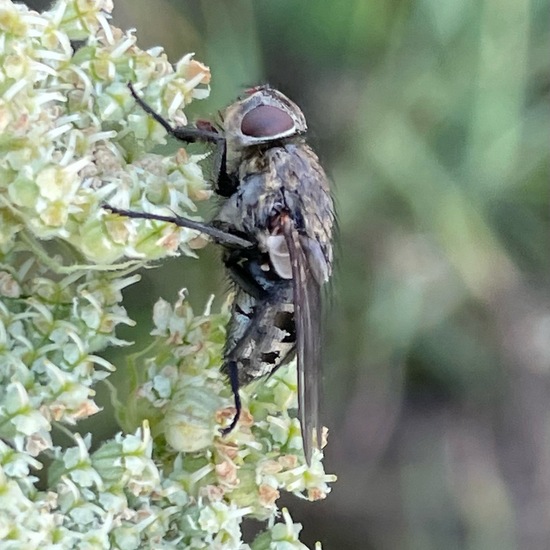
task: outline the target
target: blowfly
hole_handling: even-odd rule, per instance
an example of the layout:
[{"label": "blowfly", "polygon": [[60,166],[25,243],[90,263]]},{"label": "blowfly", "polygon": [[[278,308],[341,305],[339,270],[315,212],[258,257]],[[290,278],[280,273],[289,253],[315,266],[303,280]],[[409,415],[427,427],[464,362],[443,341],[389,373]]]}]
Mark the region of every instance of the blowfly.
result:
[{"label": "blowfly", "polygon": [[305,457],[310,464],[313,447],[321,445],[321,427],[318,420],[321,353],[321,289],[331,275],[333,258],[332,245],[334,210],[327,177],[316,155],[305,141],[306,121],[302,111],[282,93],[268,86],[261,86],[248,90],[245,96],[225,109],[221,129],[209,123],[198,124],[194,127],[173,127],[140,98],[130,83],[130,90],[137,103],[174,137],[188,143],[202,142],[214,145],[215,192],[225,199],[211,223],[202,223],[176,216],[164,216],[105,207],[119,215],[163,221],[199,231],[209,236],[222,247],[224,264],[236,290],[224,353],[223,371],[228,375],[235,401],[236,413],[230,425],[221,432],[228,434],[237,424],[241,410],[239,387],[257,378],[268,375],[293,358],[297,357],[299,413]]}]

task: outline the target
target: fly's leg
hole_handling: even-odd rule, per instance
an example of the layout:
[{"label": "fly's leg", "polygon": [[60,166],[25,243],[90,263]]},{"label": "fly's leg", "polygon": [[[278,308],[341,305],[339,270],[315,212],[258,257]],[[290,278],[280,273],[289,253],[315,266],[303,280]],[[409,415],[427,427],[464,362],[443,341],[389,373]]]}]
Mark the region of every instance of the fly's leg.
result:
[{"label": "fly's leg", "polygon": [[214,130],[208,130],[204,128],[184,127],[174,127],[141,98],[137,94],[132,84],[129,81],[128,87],[133,97],[140,107],[164,128],[171,135],[177,139],[189,143],[203,142],[216,144],[220,142],[225,146],[225,138]]},{"label": "fly's leg", "polygon": [[226,369],[230,383],[234,399],[235,410],[235,414],[230,424],[226,428],[220,429],[222,436],[229,434],[236,426],[241,415],[242,407],[239,391],[240,386],[238,368],[236,361],[231,360],[226,365]]},{"label": "fly's leg", "polygon": [[129,82],[128,87],[133,97],[140,107],[164,128],[168,134],[181,141],[188,143],[196,143],[198,142],[214,144],[216,148],[213,161],[213,171],[216,177],[217,189],[222,196],[230,196],[234,190],[236,185],[232,178],[227,174],[226,165],[226,142],[224,136],[219,133],[209,124],[202,124],[201,127],[174,127],[141,98],[137,94],[132,84]]},{"label": "fly's leg", "polygon": [[195,230],[211,237],[216,243],[228,248],[239,249],[248,249],[257,246],[255,242],[227,231],[217,228],[209,224],[199,222],[178,216],[166,216],[149,213],[120,209],[104,203],[103,208],[110,211],[115,214],[136,219],[146,219],[166,222],[175,224],[177,226]]}]

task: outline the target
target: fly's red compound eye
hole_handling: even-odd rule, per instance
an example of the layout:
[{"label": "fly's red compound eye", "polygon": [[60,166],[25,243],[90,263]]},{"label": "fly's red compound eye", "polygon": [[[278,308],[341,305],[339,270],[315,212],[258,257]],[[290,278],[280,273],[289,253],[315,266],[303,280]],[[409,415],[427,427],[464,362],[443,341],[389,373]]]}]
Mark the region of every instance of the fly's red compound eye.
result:
[{"label": "fly's red compound eye", "polygon": [[288,114],[279,108],[267,105],[261,105],[249,111],[243,118],[241,124],[241,130],[244,135],[252,137],[263,138],[273,137],[288,132],[294,128],[294,121]]}]

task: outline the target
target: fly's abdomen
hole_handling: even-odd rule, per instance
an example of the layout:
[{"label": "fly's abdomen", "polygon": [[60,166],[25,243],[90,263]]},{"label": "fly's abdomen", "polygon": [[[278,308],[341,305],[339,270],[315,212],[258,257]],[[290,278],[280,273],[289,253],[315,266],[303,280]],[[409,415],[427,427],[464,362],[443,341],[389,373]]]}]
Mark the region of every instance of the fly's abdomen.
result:
[{"label": "fly's abdomen", "polygon": [[229,325],[225,356],[224,371],[229,361],[237,364],[240,384],[245,384],[257,378],[270,374],[294,356],[296,344],[292,282],[283,280],[274,284],[268,296],[256,298],[238,288],[233,305],[232,317]]}]

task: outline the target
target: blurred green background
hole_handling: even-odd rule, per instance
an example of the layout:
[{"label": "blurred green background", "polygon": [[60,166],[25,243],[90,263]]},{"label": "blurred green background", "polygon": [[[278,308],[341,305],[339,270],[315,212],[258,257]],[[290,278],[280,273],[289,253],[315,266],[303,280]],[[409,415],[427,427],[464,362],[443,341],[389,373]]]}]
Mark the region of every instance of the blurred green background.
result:
[{"label": "blurred green background", "polygon": [[[191,107],[190,117],[207,117],[229,103],[248,86],[269,81],[302,106],[311,127],[311,139],[333,181],[339,219],[338,262],[326,332],[323,417],[330,430],[325,467],[340,478],[323,503],[292,502],[294,519],[304,523],[304,542],[322,540],[326,550],[550,549],[550,323],[548,199],[550,130],[550,44],[548,26],[550,11],[548,1],[508,0],[316,0],[115,0],[114,25],[137,28],[141,48],[163,45],[172,61],[191,51],[212,69],[212,97]],[[161,269],[147,271],[142,284],[127,293],[132,316],[148,320],[157,295],[173,301],[180,286],[188,286],[195,309],[201,310],[211,291],[222,297],[225,286],[215,249],[200,251],[201,260],[181,259],[164,262]]]}]

